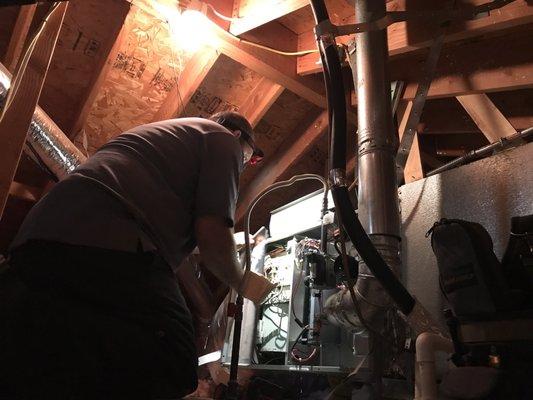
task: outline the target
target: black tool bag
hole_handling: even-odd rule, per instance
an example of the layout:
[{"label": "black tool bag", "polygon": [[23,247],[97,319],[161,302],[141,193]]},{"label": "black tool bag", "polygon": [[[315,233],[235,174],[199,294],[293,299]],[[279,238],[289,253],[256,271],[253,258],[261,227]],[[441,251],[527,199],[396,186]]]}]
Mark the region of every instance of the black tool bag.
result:
[{"label": "black tool bag", "polygon": [[481,317],[505,309],[508,305],[508,289],[500,263],[493,251],[493,244],[490,236],[481,224],[455,219],[444,219],[436,223],[427,235],[431,234],[431,244],[438,263],[441,288],[453,311],[456,316],[473,317]]}]

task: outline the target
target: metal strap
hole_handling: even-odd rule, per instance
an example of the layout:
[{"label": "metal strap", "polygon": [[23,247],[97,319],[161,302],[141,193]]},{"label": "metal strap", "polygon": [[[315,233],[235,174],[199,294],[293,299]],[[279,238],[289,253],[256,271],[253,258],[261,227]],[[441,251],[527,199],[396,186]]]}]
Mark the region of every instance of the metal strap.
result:
[{"label": "metal strap", "polygon": [[403,176],[403,172],[413,143],[417,128],[427,96],[436,68],[444,40],[446,30],[443,28],[439,36],[435,38],[430,48],[430,51],[424,67],[424,72],[419,83],[413,103],[400,144],[396,159],[398,180],[400,181]]}]

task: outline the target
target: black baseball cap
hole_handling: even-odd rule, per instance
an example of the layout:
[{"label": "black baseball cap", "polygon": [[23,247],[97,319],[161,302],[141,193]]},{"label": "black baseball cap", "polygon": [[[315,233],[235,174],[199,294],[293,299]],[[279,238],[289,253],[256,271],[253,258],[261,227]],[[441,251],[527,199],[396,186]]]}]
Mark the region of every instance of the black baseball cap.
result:
[{"label": "black baseball cap", "polygon": [[209,119],[217,123],[232,131],[239,130],[241,133],[241,137],[249,144],[253,151],[252,157],[249,162],[252,166],[258,163],[264,158],[264,152],[255,145],[255,134],[251,125],[245,117],[237,112],[233,111],[223,111],[213,114]]}]

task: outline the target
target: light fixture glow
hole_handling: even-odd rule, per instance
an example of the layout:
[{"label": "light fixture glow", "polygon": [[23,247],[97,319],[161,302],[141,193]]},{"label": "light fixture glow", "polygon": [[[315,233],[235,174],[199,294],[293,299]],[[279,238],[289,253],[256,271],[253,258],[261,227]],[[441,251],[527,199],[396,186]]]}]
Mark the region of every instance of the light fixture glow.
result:
[{"label": "light fixture glow", "polygon": [[175,43],[178,47],[186,52],[193,53],[197,51],[203,46],[209,43],[212,36],[212,31],[211,24],[206,15],[199,11],[195,10],[186,10],[181,12],[176,8],[171,8],[158,4],[156,8],[163,18],[168,21],[172,38]]}]

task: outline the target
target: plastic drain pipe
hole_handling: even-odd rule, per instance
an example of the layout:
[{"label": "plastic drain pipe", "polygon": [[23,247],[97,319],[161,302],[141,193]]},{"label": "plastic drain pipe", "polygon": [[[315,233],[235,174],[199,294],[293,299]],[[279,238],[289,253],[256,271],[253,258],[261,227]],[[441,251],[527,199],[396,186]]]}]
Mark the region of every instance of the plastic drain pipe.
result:
[{"label": "plastic drain pipe", "polygon": [[452,341],[437,334],[426,332],[418,336],[416,342],[415,386],[415,400],[438,400],[438,390],[436,374],[436,361],[435,356],[436,352],[443,352],[449,354],[454,352],[453,342]]}]

